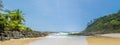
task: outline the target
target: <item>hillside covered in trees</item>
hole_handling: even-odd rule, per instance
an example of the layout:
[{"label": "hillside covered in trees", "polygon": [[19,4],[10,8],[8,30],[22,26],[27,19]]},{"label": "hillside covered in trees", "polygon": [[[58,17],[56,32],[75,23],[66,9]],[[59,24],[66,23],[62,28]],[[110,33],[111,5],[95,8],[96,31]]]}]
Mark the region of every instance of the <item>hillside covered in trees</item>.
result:
[{"label": "hillside covered in trees", "polygon": [[99,18],[94,20],[95,21],[90,22],[86,28],[83,32],[83,33],[94,34],[99,33],[97,34],[101,33],[99,34],[103,33],[101,34],[106,33],[120,33],[120,11],[119,11],[116,13],[110,14]]}]

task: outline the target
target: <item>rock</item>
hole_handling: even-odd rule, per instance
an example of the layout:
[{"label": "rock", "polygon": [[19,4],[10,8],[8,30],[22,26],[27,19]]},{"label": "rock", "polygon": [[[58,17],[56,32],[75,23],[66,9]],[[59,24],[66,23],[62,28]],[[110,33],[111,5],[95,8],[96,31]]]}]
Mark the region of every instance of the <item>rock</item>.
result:
[{"label": "rock", "polygon": [[7,32],[0,33],[0,41],[3,41],[13,39],[26,38],[30,38],[41,37],[49,35],[47,34],[49,33],[44,33],[36,31],[5,31]]}]

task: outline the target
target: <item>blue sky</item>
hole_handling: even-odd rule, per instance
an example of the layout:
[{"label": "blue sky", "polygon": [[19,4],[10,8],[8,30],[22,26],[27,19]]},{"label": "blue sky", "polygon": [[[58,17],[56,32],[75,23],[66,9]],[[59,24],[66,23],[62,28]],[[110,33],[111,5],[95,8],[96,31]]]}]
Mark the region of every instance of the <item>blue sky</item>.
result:
[{"label": "blue sky", "polygon": [[35,30],[42,31],[81,31],[85,29],[87,25],[87,23],[91,21],[92,20],[105,15],[108,14],[114,13],[118,11],[119,9],[120,11],[120,0],[3,0],[4,7],[8,9],[14,10],[15,9],[21,9],[25,15],[26,23],[25,21],[26,25],[26,26],[30,27]]}]

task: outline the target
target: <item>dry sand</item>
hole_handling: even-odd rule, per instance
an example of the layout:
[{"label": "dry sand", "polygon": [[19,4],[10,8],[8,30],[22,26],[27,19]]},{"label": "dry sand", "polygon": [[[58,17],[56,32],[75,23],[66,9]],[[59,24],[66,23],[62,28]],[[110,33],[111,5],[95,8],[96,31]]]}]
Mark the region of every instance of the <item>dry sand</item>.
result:
[{"label": "dry sand", "polygon": [[26,38],[24,39],[13,39],[6,41],[4,41],[0,42],[0,45],[27,45],[27,44],[36,40],[41,39],[39,38]]},{"label": "dry sand", "polygon": [[88,37],[87,40],[89,45],[120,45],[120,38],[116,38],[104,37]]}]

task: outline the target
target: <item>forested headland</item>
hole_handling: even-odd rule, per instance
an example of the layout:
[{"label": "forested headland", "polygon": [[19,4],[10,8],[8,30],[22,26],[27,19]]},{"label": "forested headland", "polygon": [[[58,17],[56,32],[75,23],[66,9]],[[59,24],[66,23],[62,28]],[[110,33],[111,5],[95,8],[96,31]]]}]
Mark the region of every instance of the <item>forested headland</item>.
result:
[{"label": "forested headland", "polygon": [[29,27],[26,27],[25,24],[25,17],[21,10],[19,9],[11,10],[4,8],[3,3],[2,5],[2,0],[0,0],[0,40],[6,40],[13,39],[26,38],[38,37],[45,36],[48,34],[46,33],[35,31]]},{"label": "forested headland", "polygon": [[120,33],[120,11],[117,12],[112,14],[111,14],[101,17],[98,18],[93,20],[94,21],[89,22],[87,27],[86,28],[82,33],[87,34],[98,34],[111,33]]}]

